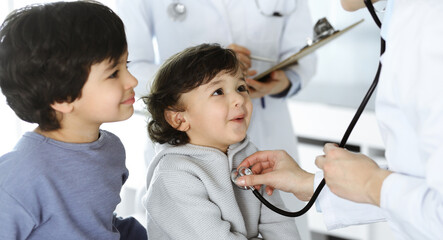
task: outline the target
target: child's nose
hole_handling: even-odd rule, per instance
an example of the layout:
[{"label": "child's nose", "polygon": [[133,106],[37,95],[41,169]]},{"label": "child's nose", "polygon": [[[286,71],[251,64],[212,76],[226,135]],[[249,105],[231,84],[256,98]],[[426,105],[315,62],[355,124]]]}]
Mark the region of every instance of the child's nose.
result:
[{"label": "child's nose", "polygon": [[126,84],[127,88],[133,88],[137,86],[138,85],[138,81],[132,74],[128,72],[128,75],[126,79]]},{"label": "child's nose", "polygon": [[236,107],[242,106],[245,101],[244,96],[241,94],[237,92],[235,92],[234,95],[233,100],[235,108]]}]

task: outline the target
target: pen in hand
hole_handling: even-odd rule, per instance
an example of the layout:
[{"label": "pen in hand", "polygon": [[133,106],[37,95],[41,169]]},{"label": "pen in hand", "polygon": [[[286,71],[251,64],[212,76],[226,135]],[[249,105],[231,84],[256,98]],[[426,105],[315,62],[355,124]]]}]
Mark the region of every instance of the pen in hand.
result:
[{"label": "pen in hand", "polygon": [[276,61],[272,59],[261,57],[253,55],[250,55],[250,59],[260,61],[268,62],[272,63],[276,63]]}]

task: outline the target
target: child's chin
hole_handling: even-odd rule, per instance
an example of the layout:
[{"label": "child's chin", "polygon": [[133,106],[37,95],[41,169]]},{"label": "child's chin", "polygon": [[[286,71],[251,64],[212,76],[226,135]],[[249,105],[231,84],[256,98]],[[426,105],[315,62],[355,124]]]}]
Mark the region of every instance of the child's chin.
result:
[{"label": "child's chin", "polygon": [[127,109],[124,113],[122,113],[119,118],[120,119],[118,119],[115,121],[114,122],[127,120],[128,119],[133,115],[134,111],[134,109],[132,108]]},{"label": "child's chin", "polygon": [[234,144],[235,143],[237,143],[243,141],[246,137],[246,133],[242,134],[240,134],[236,136]]}]

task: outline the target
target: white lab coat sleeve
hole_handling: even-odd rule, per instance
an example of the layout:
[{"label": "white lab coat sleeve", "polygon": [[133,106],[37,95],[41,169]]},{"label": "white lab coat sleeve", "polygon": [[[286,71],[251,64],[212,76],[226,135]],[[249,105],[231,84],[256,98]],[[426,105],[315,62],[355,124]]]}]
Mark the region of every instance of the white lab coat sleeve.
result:
[{"label": "white lab coat sleeve", "polygon": [[[316,204],[317,211],[322,213],[325,225],[328,230],[332,230],[349,226],[372,223],[381,221],[385,221],[385,217],[383,211],[379,208],[373,205],[368,204],[356,203],[339,197],[331,192],[326,184],[317,199]],[[317,186],[323,180],[323,172],[316,172],[313,186]]]},{"label": "white lab coat sleeve", "polygon": [[139,82],[135,90],[137,96],[144,96],[148,94],[150,90],[150,83],[159,67],[155,60],[154,41],[154,32],[151,17],[154,15],[150,13],[151,9],[148,5],[149,1],[139,0],[117,0],[117,13],[124,22],[128,46],[128,50],[129,54],[128,59],[129,62],[128,67],[130,72],[136,77]]},{"label": "white lab coat sleeve", "polygon": [[185,240],[202,239],[248,239],[244,235],[238,232],[231,231],[231,226],[228,221],[224,221],[219,208],[215,203],[210,200],[205,186],[201,180],[188,172],[171,170],[165,171],[162,170],[155,173],[150,185],[145,203],[148,219],[147,230],[149,239],[181,239]]},{"label": "white lab coat sleeve", "polygon": [[[381,207],[389,213],[391,220],[398,223],[399,230],[414,239],[441,239],[443,235],[443,106],[443,97],[442,93],[443,85],[443,45],[443,14],[443,4],[439,1],[427,1],[426,5],[418,2],[419,7],[410,6],[412,12],[419,14],[420,23],[416,27],[422,31],[412,34],[420,38],[419,44],[413,46],[417,51],[417,56],[411,56],[414,66],[410,68],[415,70],[402,72],[405,76],[400,79],[404,81],[404,77],[410,76],[410,82],[406,81],[404,88],[413,85],[413,92],[414,101],[410,104],[414,111],[404,109],[405,114],[414,112],[416,121],[412,123],[416,126],[417,142],[421,159],[419,164],[425,164],[425,171],[424,176],[416,177],[409,174],[393,173],[383,183],[381,195]],[[393,159],[396,161],[408,164],[408,159]],[[405,19],[411,16],[405,13]],[[399,28],[405,25],[399,22]],[[396,58],[402,53],[398,52]]]},{"label": "white lab coat sleeve", "polygon": [[[282,60],[287,58],[302,49],[307,43],[307,37],[312,38],[313,34],[313,28],[312,19],[308,5],[307,0],[299,0],[297,3],[297,9],[290,16],[286,16],[284,28],[281,39],[281,46],[279,59]],[[297,93],[300,88],[305,86],[314,75],[315,73],[317,61],[315,54],[313,53],[299,60],[297,64],[285,69],[285,71],[291,82],[292,86],[286,97],[290,97]]]}]

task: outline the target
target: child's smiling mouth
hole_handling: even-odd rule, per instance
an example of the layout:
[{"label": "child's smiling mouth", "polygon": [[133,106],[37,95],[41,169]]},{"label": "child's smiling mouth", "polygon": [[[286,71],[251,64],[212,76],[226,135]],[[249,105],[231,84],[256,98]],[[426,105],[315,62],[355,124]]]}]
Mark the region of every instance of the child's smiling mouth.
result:
[{"label": "child's smiling mouth", "polygon": [[245,118],[245,114],[242,114],[238,115],[232,118],[230,121],[237,122],[243,122]]},{"label": "child's smiling mouth", "polygon": [[133,105],[131,104],[135,103],[135,94],[133,94],[130,96],[131,97],[127,99],[120,103],[124,104],[128,104]]}]

